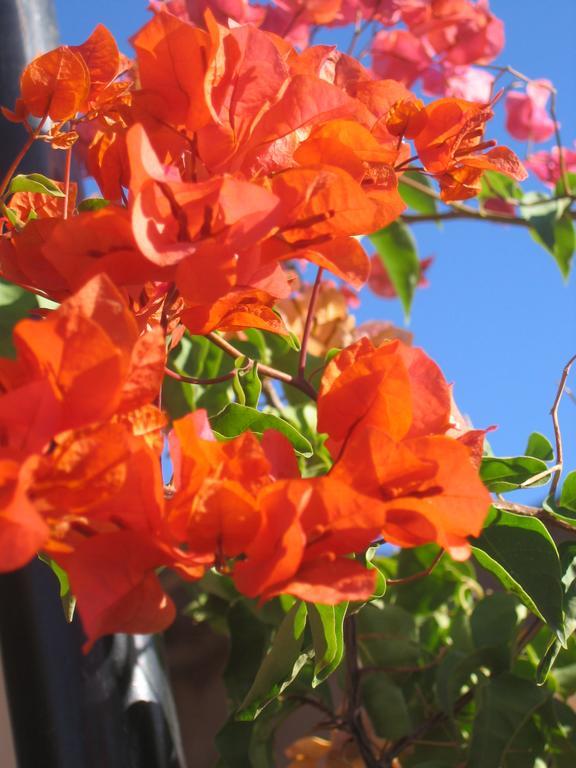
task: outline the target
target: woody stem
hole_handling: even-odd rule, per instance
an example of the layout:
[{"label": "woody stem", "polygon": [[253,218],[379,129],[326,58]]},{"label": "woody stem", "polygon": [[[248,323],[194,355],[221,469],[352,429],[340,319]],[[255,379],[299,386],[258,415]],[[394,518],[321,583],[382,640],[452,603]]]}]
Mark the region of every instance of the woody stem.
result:
[{"label": "woody stem", "polygon": [[68,218],[69,201],[70,187],[71,176],[72,154],[72,147],[69,147],[66,153],[65,169],[64,186],[64,209],[63,218],[66,219]]},{"label": "woody stem", "polygon": [[322,280],[323,268],[319,267],[313,287],[308,308],[303,334],[301,342],[301,347],[298,366],[298,378],[304,381],[304,374],[306,365],[308,344],[313,324],[315,308]]},{"label": "woody stem", "polygon": [[[261,363],[257,361],[252,361],[257,367],[258,373],[269,378],[275,379],[298,389],[312,399],[316,401],[317,397],[316,390],[306,381],[298,376],[294,376],[272,367]],[[246,356],[242,352],[237,349],[225,339],[214,332],[211,332],[205,335],[210,341],[235,359]]]},{"label": "woody stem", "polygon": [[47,119],[47,114],[41,120],[35,130],[29,134],[28,138],[19,153],[18,153],[9,167],[0,185],[0,197],[3,196],[15,172],[26,154],[40,133]]},{"label": "woody stem", "polygon": [[344,623],[345,643],[347,709],[346,714],[346,724],[355,741],[366,768],[382,768],[373,753],[362,722],[359,703],[360,697],[360,670],[358,664],[358,654],[356,620],[355,614],[347,615]]}]

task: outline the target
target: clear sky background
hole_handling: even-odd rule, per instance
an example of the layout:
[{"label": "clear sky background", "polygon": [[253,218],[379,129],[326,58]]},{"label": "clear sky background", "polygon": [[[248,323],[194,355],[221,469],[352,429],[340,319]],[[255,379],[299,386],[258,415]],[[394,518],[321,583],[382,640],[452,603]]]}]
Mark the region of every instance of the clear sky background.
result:
[{"label": "clear sky background", "polygon": [[[523,452],[528,434],[536,429],[553,438],[549,412],[565,361],[576,352],[576,280],[573,275],[566,285],[552,257],[532,241],[526,229],[467,221],[446,223],[442,229],[426,223],[414,228],[422,257],[434,254],[435,262],[429,273],[430,287],[416,293],[410,329],[415,334],[415,344],[423,347],[441,365],[447,378],[455,383],[456,400],[477,426],[498,425],[498,430],[490,435],[491,445],[497,455],[516,455]],[[506,48],[497,63],[511,66],[533,78],[549,78],[559,90],[558,109],[564,145],[571,145],[576,137],[576,91],[574,87],[576,0],[554,0],[545,4],[538,0],[492,0],[491,8],[506,24]],[[149,17],[146,0],[99,0],[95,3],[56,0],[62,42],[73,44],[83,41],[99,21],[114,33],[123,51],[130,54],[128,39]],[[576,468],[576,403],[565,397],[560,414],[568,469]],[[381,318],[402,324],[402,313],[397,301],[381,300],[366,292],[358,320]],[[512,141],[502,129],[503,103],[497,107],[499,114],[487,134],[512,147],[522,156],[526,146]],[[343,31],[334,30],[333,42],[343,44]],[[537,491],[526,491],[524,501],[538,498]],[[524,188],[538,188],[537,180],[529,179]],[[570,385],[576,393],[576,369]],[[547,148],[552,142],[535,147]]]}]

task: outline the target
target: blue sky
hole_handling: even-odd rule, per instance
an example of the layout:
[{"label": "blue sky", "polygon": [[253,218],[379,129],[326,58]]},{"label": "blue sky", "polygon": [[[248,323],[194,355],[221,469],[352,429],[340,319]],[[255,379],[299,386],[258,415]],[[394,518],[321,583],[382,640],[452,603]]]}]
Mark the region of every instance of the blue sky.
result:
[{"label": "blue sky", "polygon": [[[565,361],[576,351],[576,281],[573,276],[565,285],[551,256],[533,242],[526,230],[487,223],[449,222],[442,228],[423,224],[414,229],[421,256],[435,255],[435,262],[429,274],[431,287],[416,294],[410,328],[419,344],[441,365],[447,378],[455,383],[456,400],[477,426],[499,425],[489,439],[497,455],[522,454],[529,432],[537,430],[552,438],[549,411]],[[555,0],[543,6],[541,0],[492,0],[491,9],[506,22],[506,48],[497,63],[510,65],[533,78],[549,78],[559,90],[558,109],[564,145],[571,145],[576,135],[576,92],[572,81],[576,65],[574,30],[576,26],[576,3],[572,0]],[[100,0],[96,3],[80,3],[75,0],[56,0],[62,42],[76,44],[84,40],[99,21],[113,31],[125,53],[131,52],[127,40],[148,17],[146,0]],[[567,469],[576,468],[576,404],[567,397],[560,410]],[[377,299],[367,292],[359,320],[382,318],[402,324],[402,313],[397,302]],[[510,140],[502,129],[502,103],[490,135],[524,153],[525,147]],[[342,32],[335,32],[333,42],[342,42]],[[537,187],[535,180],[528,180],[527,189]],[[576,370],[571,385],[576,392]],[[535,490],[524,495],[537,497]],[[547,148],[551,142],[536,147]]]}]

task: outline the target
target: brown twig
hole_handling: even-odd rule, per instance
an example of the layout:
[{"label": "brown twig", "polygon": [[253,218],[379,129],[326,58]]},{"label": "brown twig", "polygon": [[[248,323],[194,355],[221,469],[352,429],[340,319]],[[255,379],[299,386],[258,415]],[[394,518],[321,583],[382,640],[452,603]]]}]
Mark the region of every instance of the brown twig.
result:
[{"label": "brown twig", "polygon": [[362,724],[360,705],[360,672],[358,664],[358,653],[356,623],[356,616],[350,613],[346,618],[344,624],[346,672],[346,694],[347,698],[346,719],[346,727],[354,738],[361,756],[367,768],[381,768],[380,762],[373,754],[369,739]]},{"label": "brown twig", "polygon": [[160,323],[165,333],[167,331],[168,323],[168,314],[174,302],[180,293],[173,282],[169,284],[167,289],[162,307]]},{"label": "brown twig", "polygon": [[563,447],[561,431],[558,416],[559,405],[563,394],[566,382],[572,366],[576,359],[576,353],[569,360],[564,367],[561,378],[553,404],[550,412],[552,420],[554,431],[556,447],[556,463],[558,468],[553,477],[550,489],[550,495],[554,498],[563,466]]},{"label": "brown twig", "polygon": [[265,397],[268,401],[268,403],[278,411],[283,411],[284,405],[272,383],[269,379],[264,379],[262,382],[262,389]]},{"label": "brown twig", "polygon": [[298,378],[304,380],[305,369],[306,367],[308,345],[314,319],[315,308],[322,280],[323,268],[319,266],[312,290],[308,307],[301,343],[298,365]]},{"label": "brown twig", "polygon": [[400,578],[387,578],[386,581],[387,585],[400,585],[414,582],[426,577],[432,572],[444,554],[444,550],[442,548],[437,554],[430,565],[424,570],[408,576]]},{"label": "brown twig", "polygon": [[[398,757],[409,747],[420,740],[429,731],[451,719],[452,715],[459,712],[474,698],[476,687],[472,687],[462,695],[455,702],[451,713],[440,711],[423,721],[413,732],[398,740],[387,749],[382,757],[384,766],[390,766],[394,758]],[[542,626],[541,621],[533,615],[527,622],[517,639],[515,653],[516,658],[532,640]]]},{"label": "brown twig", "polygon": [[[557,89],[552,85],[542,84],[542,88],[549,91],[550,95],[550,113],[554,126],[555,141],[559,155],[559,163],[562,182],[565,192],[569,195],[571,191],[568,179],[560,132],[560,125],[557,116],[556,107]],[[519,80],[527,84],[531,83],[534,79],[527,76],[515,69],[509,66],[485,65],[476,65],[482,68],[499,72],[499,76],[508,73]]]},{"label": "brown twig", "polygon": [[[317,394],[313,387],[305,380],[291,375],[285,372],[253,360],[252,362],[257,366],[257,371],[264,376],[278,380],[301,391],[313,400],[317,400]],[[233,358],[246,357],[241,351],[236,348],[221,336],[213,332],[211,332],[205,335],[209,340],[224,351]]]},{"label": "brown twig", "polygon": [[[383,765],[388,767],[392,765],[392,761],[401,754],[415,742],[420,741],[421,737],[434,728],[446,722],[450,719],[450,715],[442,711],[440,711],[423,722],[411,733],[393,743],[385,752],[383,756]],[[462,710],[474,697],[474,689],[470,689],[456,700],[453,707],[452,713],[456,713]]]},{"label": "brown twig", "polygon": [[407,224],[414,224],[426,222],[432,222],[469,219],[504,224],[509,224],[529,228],[531,223],[526,219],[494,213],[487,214],[470,208],[470,211],[454,210],[434,213],[432,214],[404,214],[400,217],[403,222]]},{"label": "brown twig", "polygon": [[515,513],[523,516],[532,517],[536,517],[547,522],[555,527],[572,532],[576,532],[576,519],[574,525],[559,519],[542,508],[529,506],[517,503],[510,502],[505,499],[503,499],[498,502],[493,503],[493,506],[498,509]]},{"label": "brown twig", "polygon": [[[353,56],[355,46],[359,39],[374,20],[377,12],[380,6],[380,2],[377,2],[370,15],[361,25],[360,20],[360,15],[358,15],[354,33],[353,34],[347,49],[346,55]],[[359,60],[360,56],[357,57]]]},{"label": "brown twig", "polygon": [[69,147],[66,151],[66,156],[64,178],[64,209],[63,218],[67,219],[68,217],[69,200],[71,177],[72,157],[72,147]]},{"label": "brown twig", "polygon": [[170,369],[167,366],[163,369],[166,375],[174,379],[183,383],[205,386],[216,384],[231,380],[235,378],[238,372],[236,369],[220,376],[216,377],[203,379],[180,374]]},{"label": "brown twig", "polygon": [[336,726],[341,725],[341,721],[333,711],[322,702],[314,698],[302,695],[290,695],[286,696],[286,701],[295,701],[300,703],[303,705],[307,705],[319,710],[329,718],[329,724]]},{"label": "brown twig", "polygon": [[46,114],[40,121],[38,125],[33,132],[27,124],[25,124],[30,134],[22,148],[17,154],[13,161],[10,165],[0,185],[0,197],[3,196],[15,172],[26,154],[39,135],[48,117]]}]

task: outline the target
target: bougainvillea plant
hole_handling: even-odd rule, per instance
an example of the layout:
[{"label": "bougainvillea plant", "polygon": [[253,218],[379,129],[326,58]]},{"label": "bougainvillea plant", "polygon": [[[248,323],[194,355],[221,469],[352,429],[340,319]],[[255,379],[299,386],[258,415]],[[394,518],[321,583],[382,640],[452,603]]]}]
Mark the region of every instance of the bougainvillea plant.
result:
[{"label": "bougainvillea plant", "polygon": [[[381,320],[356,327],[351,311],[365,282],[376,295],[401,298],[406,312],[430,262],[419,260],[407,224],[423,218],[522,221],[568,275],[573,248],[574,152],[561,145],[553,85],[492,64],[504,45],[503,26],[484,0],[288,1],[268,6],[173,0],[151,3],[152,19],[132,37],[133,59],[121,55],[111,32],[99,25],[85,43],[49,50],[23,71],[19,99],[2,113],[26,131],[22,150],[0,183],[0,260],[7,325],[15,326],[0,363],[1,502],[0,559],[2,571],[17,569],[39,555],[57,574],[68,612],[76,606],[86,635],[85,650],[106,633],[159,633],[173,622],[177,608],[163,585],[170,571],[186,582],[191,619],[208,622],[233,640],[226,674],[231,715],[218,738],[222,766],[274,766],[273,733],[300,706],[316,708],[318,725],[287,749],[291,765],[428,767],[569,766],[576,755],[576,717],[566,701],[575,690],[576,653],[569,639],[574,626],[576,473],[565,476],[557,412],[569,366],[551,411],[555,445],[534,432],[522,457],[489,456],[485,430],[467,424],[440,369],[407,332]],[[556,137],[553,150],[531,154],[525,165],[555,190],[548,196],[521,190],[528,171],[513,151],[491,139],[489,121],[502,103],[511,136],[534,143]],[[47,142],[63,157],[61,178],[17,173],[21,160],[35,141]],[[354,24],[348,53],[312,42],[318,28]],[[506,498],[515,489],[548,484],[549,494],[541,507],[528,507]],[[84,199],[70,174],[74,159],[97,184],[101,195]]]}]

